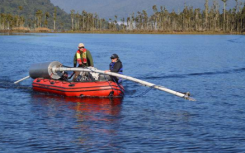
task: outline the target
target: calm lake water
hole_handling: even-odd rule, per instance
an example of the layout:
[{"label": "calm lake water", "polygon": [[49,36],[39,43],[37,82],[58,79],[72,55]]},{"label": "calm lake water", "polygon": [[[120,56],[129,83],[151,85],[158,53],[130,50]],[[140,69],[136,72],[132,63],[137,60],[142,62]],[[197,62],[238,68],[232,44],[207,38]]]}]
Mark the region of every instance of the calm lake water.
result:
[{"label": "calm lake water", "polygon": [[[237,35],[168,35],[94,34],[29,34],[27,35],[0,35],[0,142],[0,152],[21,152],[25,153],[32,152],[57,152],[61,153],[82,152],[206,152],[244,152],[245,146],[245,36]],[[126,92],[124,99],[118,100],[88,98],[84,99],[63,97],[32,91],[32,79],[26,80],[15,86],[13,82],[27,76],[30,65],[36,63],[58,61],[67,66],[72,66],[74,54],[80,41],[84,43],[86,48],[90,50],[94,59],[95,67],[102,70],[108,69],[110,54],[117,53],[124,64],[124,74],[178,91],[183,92],[189,91],[197,102],[188,101],[164,92],[148,88],[127,80],[123,82]]]}]

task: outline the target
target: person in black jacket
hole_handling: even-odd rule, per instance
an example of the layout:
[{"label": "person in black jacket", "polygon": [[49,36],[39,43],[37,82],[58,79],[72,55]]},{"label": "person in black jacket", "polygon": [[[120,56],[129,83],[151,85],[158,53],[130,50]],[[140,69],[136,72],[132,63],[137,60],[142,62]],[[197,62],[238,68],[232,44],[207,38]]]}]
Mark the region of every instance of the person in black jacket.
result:
[{"label": "person in black jacket", "polygon": [[[112,54],[111,58],[110,56],[111,60],[111,63],[109,65],[109,70],[104,71],[106,72],[112,72],[122,74],[123,72],[123,66],[121,60],[120,60],[118,55],[116,54]],[[122,81],[122,80],[123,79],[112,76],[110,76],[112,80],[113,81],[119,83],[123,82]]]}]

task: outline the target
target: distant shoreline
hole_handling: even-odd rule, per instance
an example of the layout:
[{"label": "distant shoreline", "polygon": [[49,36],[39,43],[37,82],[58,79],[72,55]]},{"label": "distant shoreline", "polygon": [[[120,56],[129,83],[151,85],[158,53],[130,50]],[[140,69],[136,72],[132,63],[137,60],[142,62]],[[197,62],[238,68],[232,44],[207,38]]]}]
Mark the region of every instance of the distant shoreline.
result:
[{"label": "distant shoreline", "polygon": [[63,33],[80,34],[165,34],[182,35],[244,35],[245,33],[245,32],[240,33],[236,32],[231,32],[215,31],[217,32],[209,31],[171,31],[173,32],[167,31],[71,31],[55,32],[49,31],[45,32],[31,31],[23,31],[5,30],[0,30],[0,34],[4,34],[2,35],[9,34],[20,34],[37,33]]}]

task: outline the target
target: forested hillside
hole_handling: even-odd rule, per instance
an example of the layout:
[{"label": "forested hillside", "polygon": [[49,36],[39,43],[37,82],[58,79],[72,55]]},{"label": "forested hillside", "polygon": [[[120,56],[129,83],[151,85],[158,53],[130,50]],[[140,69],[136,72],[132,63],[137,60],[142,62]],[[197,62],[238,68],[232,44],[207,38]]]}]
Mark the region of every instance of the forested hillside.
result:
[{"label": "forested hillside", "polygon": [[[58,7],[56,7],[49,1],[51,0],[0,0],[0,12],[1,14],[0,19],[1,23],[0,25],[0,29],[10,29],[13,27],[21,27],[25,26],[31,28],[31,29],[39,27],[46,27],[52,29],[70,29],[70,17],[66,12],[62,10]],[[8,21],[7,23],[3,24],[4,21]],[[56,22],[55,27],[54,26],[54,22],[55,24]]]}]

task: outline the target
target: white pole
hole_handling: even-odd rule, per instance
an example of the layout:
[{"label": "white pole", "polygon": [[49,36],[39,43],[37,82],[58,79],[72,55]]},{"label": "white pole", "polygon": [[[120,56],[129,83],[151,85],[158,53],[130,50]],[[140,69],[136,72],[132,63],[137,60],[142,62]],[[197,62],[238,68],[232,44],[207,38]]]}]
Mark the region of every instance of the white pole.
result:
[{"label": "white pole", "polygon": [[101,70],[94,70],[89,68],[72,68],[58,67],[53,67],[52,69],[53,73],[56,73],[58,71],[79,71],[90,72],[94,72],[98,73],[107,74],[113,76],[118,77],[132,81],[136,82],[149,87],[164,91],[171,94],[175,95],[179,97],[184,98],[191,101],[197,101],[189,96],[191,95],[187,92],[188,93],[181,93],[167,88],[162,86],[157,85],[141,80],[128,76],[119,74],[117,73],[110,72],[106,72]]},{"label": "white pole", "polygon": [[29,78],[31,77],[29,76],[27,76],[13,83],[16,84],[20,82]]}]

